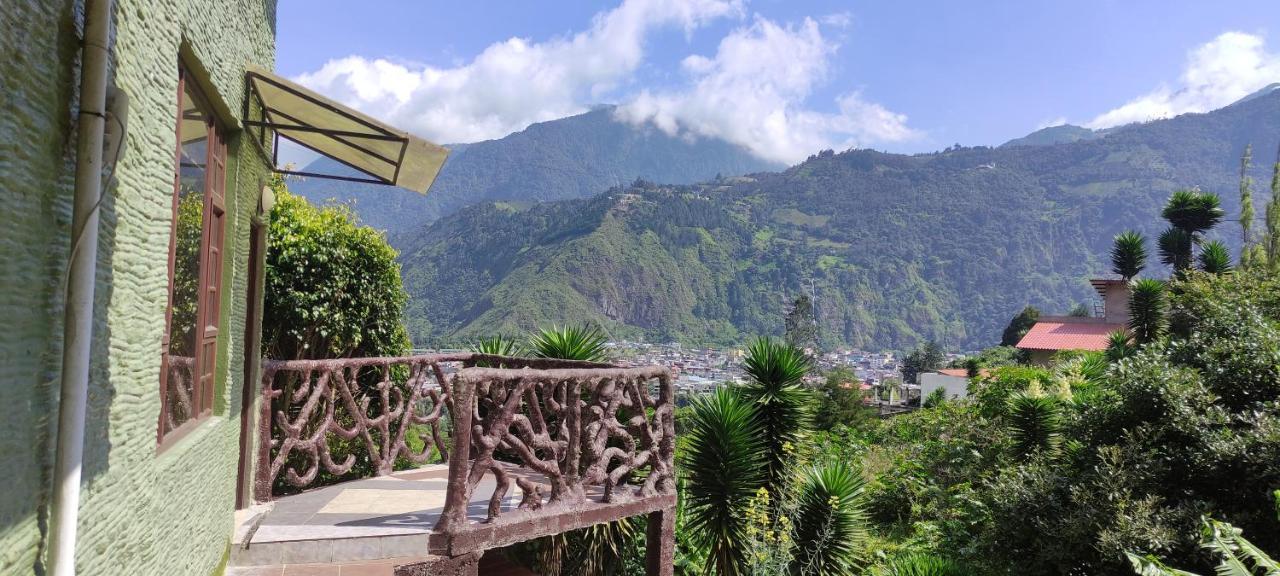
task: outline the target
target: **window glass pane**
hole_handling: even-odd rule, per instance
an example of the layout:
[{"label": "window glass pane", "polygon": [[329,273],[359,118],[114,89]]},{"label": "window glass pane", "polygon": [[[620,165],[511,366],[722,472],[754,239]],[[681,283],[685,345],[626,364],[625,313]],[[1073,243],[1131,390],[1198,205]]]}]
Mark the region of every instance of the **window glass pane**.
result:
[{"label": "window glass pane", "polygon": [[198,415],[199,398],[194,388],[196,381],[194,357],[197,351],[201,242],[204,218],[207,171],[208,117],[188,84],[181,97],[182,115],[177,135],[180,141],[177,219],[175,223],[175,257],[171,291],[172,309],[170,323],[170,373],[168,379],[167,402],[168,426],[175,427]]}]

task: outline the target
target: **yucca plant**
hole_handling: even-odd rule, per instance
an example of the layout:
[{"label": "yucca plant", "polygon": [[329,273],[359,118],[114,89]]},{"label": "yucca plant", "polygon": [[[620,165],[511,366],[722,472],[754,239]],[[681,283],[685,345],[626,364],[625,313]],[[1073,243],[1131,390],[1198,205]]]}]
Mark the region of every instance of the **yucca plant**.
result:
[{"label": "yucca plant", "polygon": [[626,557],[629,549],[642,534],[632,516],[611,522],[597,524],[573,532],[567,535],[567,540],[573,543],[572,557],[568,564],[570,574],[599,575],[604,576],[620,574],[624,571]]},{"label": "yucca plant", "polygon": [[1017,456],[1025,458],[1035,454],[1055,451],[1060,441],[1061,421],[1059,401],[1053,397],[1029,394],[1025,392],[1019,392],[1012,395],[1008,401],[1008,410],[1007,415],[1011,435],[1014,442],[1013,450]]},{"label": "yucca plant", "polygon": [[789,571],[794,576],[841,576],[852,575],[861,562],[859,555],[865,544],[867,515],[864,505],[865,481],[859,473],[842,461],[822,466],[811,467],[805,474],[795,522],[795,551]]},{"label": "yucca plant", "polygon": [[1138,232],[1130,230],[1117,235],[1114,239],[1113,247],[1110,254],[1112,265],[1112,271],[1127,281],[1135,277],[1146,267],[1147,252],[1143,235]]},{"label": "yucca plant", "polygon": [[781,484],[781,477],[785,470],[786,448],[799,446],[800,440],[811,427],[813,398],[809,391],[801,387],[802,380],[812,367],[811,359],[799,348],[767,338],[759,338],[749,345],[744,362],[744,368],[750,380],[742,390],[745,398],[756,404],[760,416],[762,440],[765,446],[765,459],[768,483],[771,491]]},{"label": "yucca plant", "polygon": [[959,564],[948,559],[932,555],[920,553],[916,553],[892,561],[887,567],[877,572],[877,576],[968,576],[971,572],[965,569]]},{"label": "yucca plant", "polygon": [[1200,252],[1198,256],[1199,268],[1206,272],[1216,274],[1227,272],[1232,268],[1230,253],[1225,244],[1217,240],[1202,242]]},{"label": "yucca plant", "polygon": [[705,571],[723,576],[735,576],[742,573],[745,562],[747,534],[746,506],[755,493],[766,482],[765,470],[760,456],[763,446],[760,423],[756,405],[730,388],[719,388],[713,393],[692,399],[689,431],[686,436],[686,449],[680,454],[680,469],[683,473],[686,528],[694,545],[705,552],[707,560]]},{"label": "yucca plant", "polygon": [[1145,344],[1160,338],[1168,328],[1166,288],[1163,282],[1153,279],[1141,279],[1130,283],[1129,320],[1129,327],[1134,340],[1139,344]]},{"label": "yucca plant", "polygon": [[606,338],[597,326],[571,326],[544,328],[532,337],[528,347],[534,357],[601,362],[607,359]]},{"label": "yucca plant", "polygon": [[1209,230],[1220,223],[1225,214],[1221,206],[1220,198],[1216,194],[1194,190],[1176,190],[1167,202],[1162,211],[1162,216],[1173,226],[1184,231],[1193,236]]},{"label": "yucca plant", "polygon": [[1108,361],[1116,362],[1131,355],[1133,351],[1133,343],[1132,338],[1127,330],[1121,329],[1113,331],[1108,334],[1108,341],[1105,356]]},{"label": "yucca plant", "polygon": [[1185,270],[1191,266],[1192,262],[1193,236],[1184,230],[1176,227],[1170,227],[1161,234],[1158,240],[1159,249],[1161,256],[1161,261],[1172,268],[1176,272]]}]

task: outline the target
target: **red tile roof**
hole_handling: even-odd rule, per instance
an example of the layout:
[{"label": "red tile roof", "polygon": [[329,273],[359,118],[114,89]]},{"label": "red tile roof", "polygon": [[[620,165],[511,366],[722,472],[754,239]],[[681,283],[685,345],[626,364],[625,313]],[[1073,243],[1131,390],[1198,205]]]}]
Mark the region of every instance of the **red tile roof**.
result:
[{"label": "red tile roof", "polygon": [[1083,350],[1098,351],[1107,349],[1108,335],[1113,331],[1126,329],[1123,324],[1093,322],[1066,322],[1042,321],[1035,324],[1016,346],[1021,349],[1042,350]]},{"label": "red tile roof", "polygon": [[[933,371],[946,376],[968,378],[968,370],[965,368],[944,368]],[[990,374],[991,370],[987,368],[983,368],[979,369],[979,376],[985,376]]]}]

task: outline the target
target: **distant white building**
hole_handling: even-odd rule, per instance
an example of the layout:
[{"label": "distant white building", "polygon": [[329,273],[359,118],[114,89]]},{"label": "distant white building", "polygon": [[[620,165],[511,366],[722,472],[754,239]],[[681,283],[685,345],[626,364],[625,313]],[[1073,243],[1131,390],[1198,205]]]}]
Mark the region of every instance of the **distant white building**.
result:
[{"label": "distant white building", "polygon": [[940,388],[944,390],[947,399],[966,398],[969,378],[966,369],[942,369],[920,374],[919,378],[921,398],[928,398],[933,391]]}]

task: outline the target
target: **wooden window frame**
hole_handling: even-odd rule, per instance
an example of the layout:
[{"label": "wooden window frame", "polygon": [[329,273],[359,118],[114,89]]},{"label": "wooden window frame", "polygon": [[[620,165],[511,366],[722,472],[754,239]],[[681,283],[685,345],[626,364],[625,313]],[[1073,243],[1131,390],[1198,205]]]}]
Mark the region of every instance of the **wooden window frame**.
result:
[{"label": "wooden window frame", "polygon": [[[189,69],[179,63],[174,176],[172,199],[172,215],[168,259],[168,291],[162,347],[160,382],[160,412],[157,422],[157,443],[160,451],[172,445],[212,415],[215,397],[218,342],[221,323],[221,295],[226,229],[226,176],[227,148],[225,131],[215,118],[212,106],[192,78]],[[165,430],[168,401],[170,362],[169,356],[173,307],[173,287],[176,263],[178,215],[181,192],[182,128],[185,103],[189,96],[207,117],[205,124],[207,136],[198,286],[193,348],[194,366],[192,377],[192,417],[171,430]]]}]

